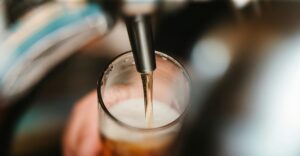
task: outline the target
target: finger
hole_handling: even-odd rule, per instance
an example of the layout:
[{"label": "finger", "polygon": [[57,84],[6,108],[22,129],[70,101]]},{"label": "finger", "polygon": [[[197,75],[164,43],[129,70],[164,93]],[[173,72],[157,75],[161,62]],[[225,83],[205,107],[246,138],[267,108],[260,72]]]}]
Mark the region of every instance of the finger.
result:
[{"label": "finger", "polygon": [[[90,111],[91,103],[96,103],[96,92],[92,92],[81,100],[75,104],[75,106],[71,114],[71,116],[68,123],[63,140],[63,143],[64,155],[68,156],[70,155],[74,155],[78,149],[79,141],[82,139],[80,139],[83,127],[85,127],[84,125],[86,120],[88,120],[86,114],[92,113]],[[94,113],[97,114],[97,113],[98,112]]]},{"label": "finger", "polygon": [[97,105],[95,102],[90,108],[89,114],[87,114],[87,119],[83,128],[83,132],[81,136],[79,150],[79,155],[81,155],[86,156],[84,155],[94,156],[98,155],[101,149],[101,145],[99,137],[98,122],[98,114]]}]

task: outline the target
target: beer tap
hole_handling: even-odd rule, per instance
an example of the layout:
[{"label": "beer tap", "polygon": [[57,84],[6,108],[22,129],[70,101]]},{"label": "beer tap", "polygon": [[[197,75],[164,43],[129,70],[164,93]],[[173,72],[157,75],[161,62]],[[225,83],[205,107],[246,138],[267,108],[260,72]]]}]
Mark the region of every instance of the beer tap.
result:
[{"label": "beer tap", "polygon": [[143,74],[147,74],[151,73],[155,70],[156,66],[155,57],[155,50],[153,45],[153,41],[151,25],[151,15],[154,11],[156,6],[156,0],[149,0],[151,1],[146,1],[124,2],[122,9],[123,16],[125,21],[132,50],[134,58],[137,71]]}]

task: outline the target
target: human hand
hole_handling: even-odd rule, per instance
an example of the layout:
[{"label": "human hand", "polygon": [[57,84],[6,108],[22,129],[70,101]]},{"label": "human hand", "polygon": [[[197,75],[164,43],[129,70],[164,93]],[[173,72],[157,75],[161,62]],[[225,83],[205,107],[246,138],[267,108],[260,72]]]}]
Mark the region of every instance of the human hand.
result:
[{"label": "human hand", "polygon": [[95,90],[84,97],[76,103],[71,113],[63,138],[63,156],[99,156],[101,151],[101,144],[98,129],[98,113],[97,98],[97,94]]}]

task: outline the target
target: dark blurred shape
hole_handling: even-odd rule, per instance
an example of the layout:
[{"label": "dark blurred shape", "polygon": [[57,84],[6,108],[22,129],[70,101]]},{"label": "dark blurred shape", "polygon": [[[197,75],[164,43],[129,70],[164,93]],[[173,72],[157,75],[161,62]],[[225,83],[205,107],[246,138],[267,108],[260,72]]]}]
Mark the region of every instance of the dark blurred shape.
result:
[{"label": "dark blurred shape", "polygon": [[[232,18],[233,12],[228,1],[204,1],[202,2],[192,2],[188,3],[177,11],[172,12],[158,16],[158,25],[155,35],[155,48],[160,51],[164,52],[169,53],[178,57],[178,58],[187,60],[189,56],[193,46],[196,40],[212,27],[220,22],[224,20],[228,20]],[[181,2],[173,2],[176,4]]]},{"label": "dark blurred shape", "polygon": [[54,1],[52,0],[4,0],[5,2],[6,10],[8,10],[6,14],[7,18],[7,21],[9,25],[12,24],[18,20],[18,18],[19,18],[28,12],[32,9],[43,4],[47,2]]},{"label": "dark blurred shape", "polygon": [[74,56],[58,66],[43,79],[26,98],[22,98],[17,104],[10,108],[5,119],[6,122],[2,124],[0,136],[1,140],[0,153],[2,155],[61,155],[61,139],[65,125],[69,116],[69,112],[72,108],[75,102],[88,92],[95,89],[97,78],[104,68],[110,59],[106,58],[99,58],[92,56],[81,54]]},{"label": "dark blurred shape", "polygon": [[[297,19],[300,14],[300,2],[264,2],[252,3],[237,13],[236,23],[222,35],[218,34],[222,28],[217,28],[205,38],[219,39],[230,48],[233,59],[224,77],[212,87],[203,99],[199,99],[197,95],[201,94],[200,88],[195,88],[193,94],[194,99],[192,108],[193,112],[186,121],[182,135],[181,151],[180,155],[228,156],[298,156],[300,153],[299,147],[300,137],[300,112],[299,108],[300,72],[299,68],[300,57],[299,53],[300,23]],[[232,34],[236,34],[234,37],[240,39],[232,43]],[[227,33],[231,35],[225,36]]]}]

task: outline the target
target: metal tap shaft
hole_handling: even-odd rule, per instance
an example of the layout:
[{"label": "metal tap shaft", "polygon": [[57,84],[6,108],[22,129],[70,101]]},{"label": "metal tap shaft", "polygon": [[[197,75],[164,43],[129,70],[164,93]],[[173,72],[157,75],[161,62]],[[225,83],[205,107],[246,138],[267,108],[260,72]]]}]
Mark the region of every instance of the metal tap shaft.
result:
[{"label": "metal tap shaft", "polygon": [[150,73],[155,70],[156,66],[155,57],[155,52],[153,44],[153,40],[151,26],[150,16],[146,15],[137,15],[135,16],[125,17],[125,20],[129,38],[133,53],[136,66],[138,72],[143,73]]}]

